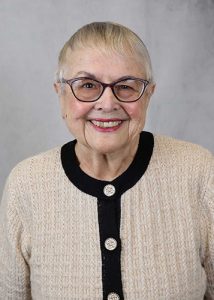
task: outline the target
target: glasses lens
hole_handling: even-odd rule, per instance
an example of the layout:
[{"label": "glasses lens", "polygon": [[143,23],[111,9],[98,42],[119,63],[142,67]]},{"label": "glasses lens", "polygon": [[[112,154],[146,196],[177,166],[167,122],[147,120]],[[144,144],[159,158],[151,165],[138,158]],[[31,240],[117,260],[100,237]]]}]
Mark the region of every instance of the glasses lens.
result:
[{"label": "glasses lens", "polygon": [[120,100],[128,102],[137,100],[141,95],[143,90],[144,90],[144,86],[145,84],[141,80],[135,79],[127,79],[117,83],[114,87],[114,91],[116,95]]},{"label": "glasses lens", "polygon": [[92,101],[98,98],[102,92],[102,86],[100,83],[89,78],[81,78],[83,79],[78,79],[73,82],[72,85],[72,89],[75,95],[79,100],[86,101]]}]

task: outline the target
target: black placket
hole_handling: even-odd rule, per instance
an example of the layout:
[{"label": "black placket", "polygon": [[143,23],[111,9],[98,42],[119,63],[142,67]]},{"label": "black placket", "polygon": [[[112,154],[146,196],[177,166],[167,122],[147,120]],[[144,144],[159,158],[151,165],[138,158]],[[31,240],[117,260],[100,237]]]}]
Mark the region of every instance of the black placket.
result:
[{"label": "black placket", "polygon": [[123,296],[122,284],[121,275],[121,265],[120,261],[121,251],[120,228],[120,198],[113,198],[109,199],[103,198],[98,198],[98,215],[100,235],[100,243],[102,259],[102,271],[103,293],[103,299],[108,299],[108,295],[114,293],[119,296],[119,299],[124,299]]},{"label": "black placket", "polygon": [[144,174],[148,166],[152,154],[154,143],[154,139],[152,134],[148,132],[142,132],[140,138],[138,149],[133,161],[127,170],[117,178],[110,182],[98,180],[87,175],[80,168],[75,153],[75,148],[76,140],[68,143],[63,146],[61,150],[61,155],[62,165],[67,176],[74,185],[84,192],[97,198],[99,231],[100,235],[100,243],[102,262],[102,274],[103,296],[103,300],[120,300],[124,299],[122,283],[121,264],[121,258],[122,244],[120,238],[120,226],[121,210],[120,212],[121,198],[122,194],[136,184]]}]

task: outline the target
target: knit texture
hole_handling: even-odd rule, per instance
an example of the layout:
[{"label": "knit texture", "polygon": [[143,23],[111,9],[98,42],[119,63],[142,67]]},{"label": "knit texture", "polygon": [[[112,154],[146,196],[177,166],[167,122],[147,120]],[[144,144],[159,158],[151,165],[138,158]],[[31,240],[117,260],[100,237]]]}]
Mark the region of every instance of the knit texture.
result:
[{"label": "knit texture", "polygon": [[[212,153],[199,146],[162,136],[155,136],[154,151],[147,170],[136,185],[123,194],[121,200],[121,222],[120,233],[122,246],[121,265],[124,298],[128,300],[148,299],[153,300],[202,300],[206,292],[206,299],[214,299],[214,166]],[[55,300],[102,300],[102,268],[97,208],[97,199],[82,192],[69,181],[62,168],[59,147],[28,159],[18,164],[12,171],[6,184],[0,209],[0,300],[46,299]]]}]

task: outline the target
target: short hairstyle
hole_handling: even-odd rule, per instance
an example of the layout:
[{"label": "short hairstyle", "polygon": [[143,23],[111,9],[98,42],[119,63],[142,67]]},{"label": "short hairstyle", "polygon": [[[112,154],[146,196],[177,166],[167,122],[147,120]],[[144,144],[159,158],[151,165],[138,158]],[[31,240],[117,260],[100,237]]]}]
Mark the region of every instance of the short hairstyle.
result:
[{"label": "short hairstyle", "polygon": [[90,47],[101,51],[107,53],[115,52],[125,56],[135,56],[143,66],[145,69],[146,75],[146,79],[152,82],[153,78],[151,60],[147,49],[145,45],[138,35],[126,27],[122,25],[116,23],[110,22],[92,22],[94,23],[87,24],[74,33],[61,49],[58,60],[58,70],[56,74],[57,81],[60,81],[62,72],[63,65],[66,63],[66,54],[68,49],[73,51]]}]

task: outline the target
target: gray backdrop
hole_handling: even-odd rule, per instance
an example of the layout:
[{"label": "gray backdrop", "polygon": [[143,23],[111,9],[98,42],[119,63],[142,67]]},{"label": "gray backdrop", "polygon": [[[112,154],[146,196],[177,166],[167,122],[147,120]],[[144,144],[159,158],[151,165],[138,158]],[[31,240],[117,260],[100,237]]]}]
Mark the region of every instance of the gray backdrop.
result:
[{"label": "gray backdrop", "polygon": [[0,151],[0,193],[11,168],[19,161],[34,154],[64,143],[71,138],[61,119],[58,100],[53,90],[52,85],[57,62],[57,56],[61,47],[74,31],[87,22],[109,20],[121,23],[136,31],[145,42],[151,54],[157,87],[150,107],[146,129],[155,132],[198,143],[214,151],[214,145],[213,135],[214,123],[214,0],[208,0],[115,0],[36,0],[0,0],[0,88],[1,92],[0,127],[1,146]]}]

